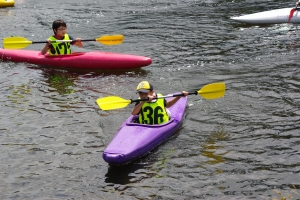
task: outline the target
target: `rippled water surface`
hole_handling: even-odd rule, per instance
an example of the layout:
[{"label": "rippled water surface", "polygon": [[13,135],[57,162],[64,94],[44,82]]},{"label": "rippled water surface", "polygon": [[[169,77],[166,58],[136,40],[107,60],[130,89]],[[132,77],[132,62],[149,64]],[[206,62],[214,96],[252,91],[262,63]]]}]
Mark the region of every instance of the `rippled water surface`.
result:
[{"label": "rippled water surface", "polygon": [[[105,46],[95,42],[86,42],[83,49],[74,48],[73,51],[109,51],[152,57],[152,65],[136,70],[120,71],[81,71],[52,69],[25,63],[0,62],[0,199],[272,199],[290,195],[292,199],[300,199],[300,130],[300,108],[299,27],[291,24],[259,25],[245,25],[230,20],[230,16],[293,6],[295,2],[275,1],[227,1],[131,0],[113,1],[95,0],[79,1],[75,0],[61,1],[15,0],[15,7],[0,9],[0,37],[21,36],[33,41],[45,40],[52,34],[51,25],[55,19],[62,18],[67,22],[69,35],[86,39],[95,38],[108,34],[123,34],[125,39],[122,45]],[[110,166],[102,159],[102,152],[122,123],[130,114],[133,104],[119,110],[101,111],[95,103],[95,99],[106,96],[116,95],[126,99],[136,98],[135,87],[142,79],[152,82],[156,90],[164,94],[185,90],[198,90],[206,84],[222,81],[226,83],[227,89],[224,98],[209,101],[197,96],[190,96],[185,120],[181,128],[170,138],[147,155],[127,165],[118,167]],[[34,43],[25,49],[40,50],[44,45]]]}]

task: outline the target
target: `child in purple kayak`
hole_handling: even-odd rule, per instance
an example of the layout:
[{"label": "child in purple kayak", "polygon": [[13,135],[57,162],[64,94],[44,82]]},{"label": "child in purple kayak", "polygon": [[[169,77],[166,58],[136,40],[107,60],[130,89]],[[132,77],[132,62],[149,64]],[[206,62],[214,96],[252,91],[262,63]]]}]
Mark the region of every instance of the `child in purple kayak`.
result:
[{"label": "child in purple kayak", "polygon": [[184,91],[182,91],[183,96],[178,96],[168,101],[165,100],[165,98],[155,98],[163,95],[161,94],[156,94],[154,91],[153,87],[150,83],[146,81],[141,81],[138,85],[136,89],[138,94],[141,99],[145,99],[148,98],[148,100],[139,102],[138,101],[132,111],[132,115],[139,115],[138,119],[139,123],[144,124],[162,124],[168,122],[170,117],[170,114],[167,108],[171,107],[173,105],[182,97],[188,96],[188,92]]}]

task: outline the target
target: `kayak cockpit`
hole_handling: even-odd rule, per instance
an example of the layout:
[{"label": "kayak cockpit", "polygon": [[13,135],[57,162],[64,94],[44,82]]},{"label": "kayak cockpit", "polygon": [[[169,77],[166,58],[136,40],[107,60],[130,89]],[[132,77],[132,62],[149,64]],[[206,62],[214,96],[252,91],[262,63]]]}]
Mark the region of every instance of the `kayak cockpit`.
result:
[{"label": "kayak cockpit", "polygon": [[127,122],[125,122],[127,126],[141,126],[150,128],[154,128],[163,127],[168,125],[174,121],[174,119],[172,116],[169,121],[163,124],[157,124],[153,125],[143,124],[138,123],[138,115],[134,115],[136,116],[132,116],[125,121]]},{"label": "kayak cockpit", "polygon": [[70,54],[56,55],[52,55],[48,54],[44,55],[45,57],[50,58],[56,58],[65,57],[80,56],[84,54],[86,54],[86,52],[74,52]]}]

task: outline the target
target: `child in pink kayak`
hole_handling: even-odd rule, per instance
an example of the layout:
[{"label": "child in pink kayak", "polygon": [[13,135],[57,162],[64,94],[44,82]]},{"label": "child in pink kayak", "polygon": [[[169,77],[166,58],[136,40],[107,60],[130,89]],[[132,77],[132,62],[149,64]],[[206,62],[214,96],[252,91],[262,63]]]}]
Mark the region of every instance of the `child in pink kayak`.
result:
[{"label": "child in pink kayak", "polygon": [[[46,54],[47,52],[51,55],[58,55],[71,54],[71,50],[70,45],[75,45],[79,47],[82,47],[83,45],[81,38],[76,38],[74,41],[74,38],[66,33],[67,29],[67,25],[66,24],[63,20],[59,19],[53,22],[52,27],[54,33],[55,34],[47,39],[48,42],[41,51],[41,54]],[[50,42],[57,40],[72,40],[72,42]]]}]

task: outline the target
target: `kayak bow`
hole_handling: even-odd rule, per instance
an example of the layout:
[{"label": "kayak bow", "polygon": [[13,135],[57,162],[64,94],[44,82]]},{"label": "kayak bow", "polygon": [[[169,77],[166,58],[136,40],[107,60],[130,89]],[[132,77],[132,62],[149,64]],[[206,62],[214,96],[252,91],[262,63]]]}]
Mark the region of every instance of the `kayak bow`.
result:
[{"label": "kayak bow", "polygon": [[3,7],[13,7],[14,5],[14,0],[0,0],[0,8]]},{"label": "kayak bow", "polygon": [[230,19],[238,22],[253,24],[267,24],[286,23],[300,23],[300,13],[298,9],[292,8],[281,8],[283,9],[278,9],[267,11],[250,14],[246,15],[238,16],[231,17]]}]

